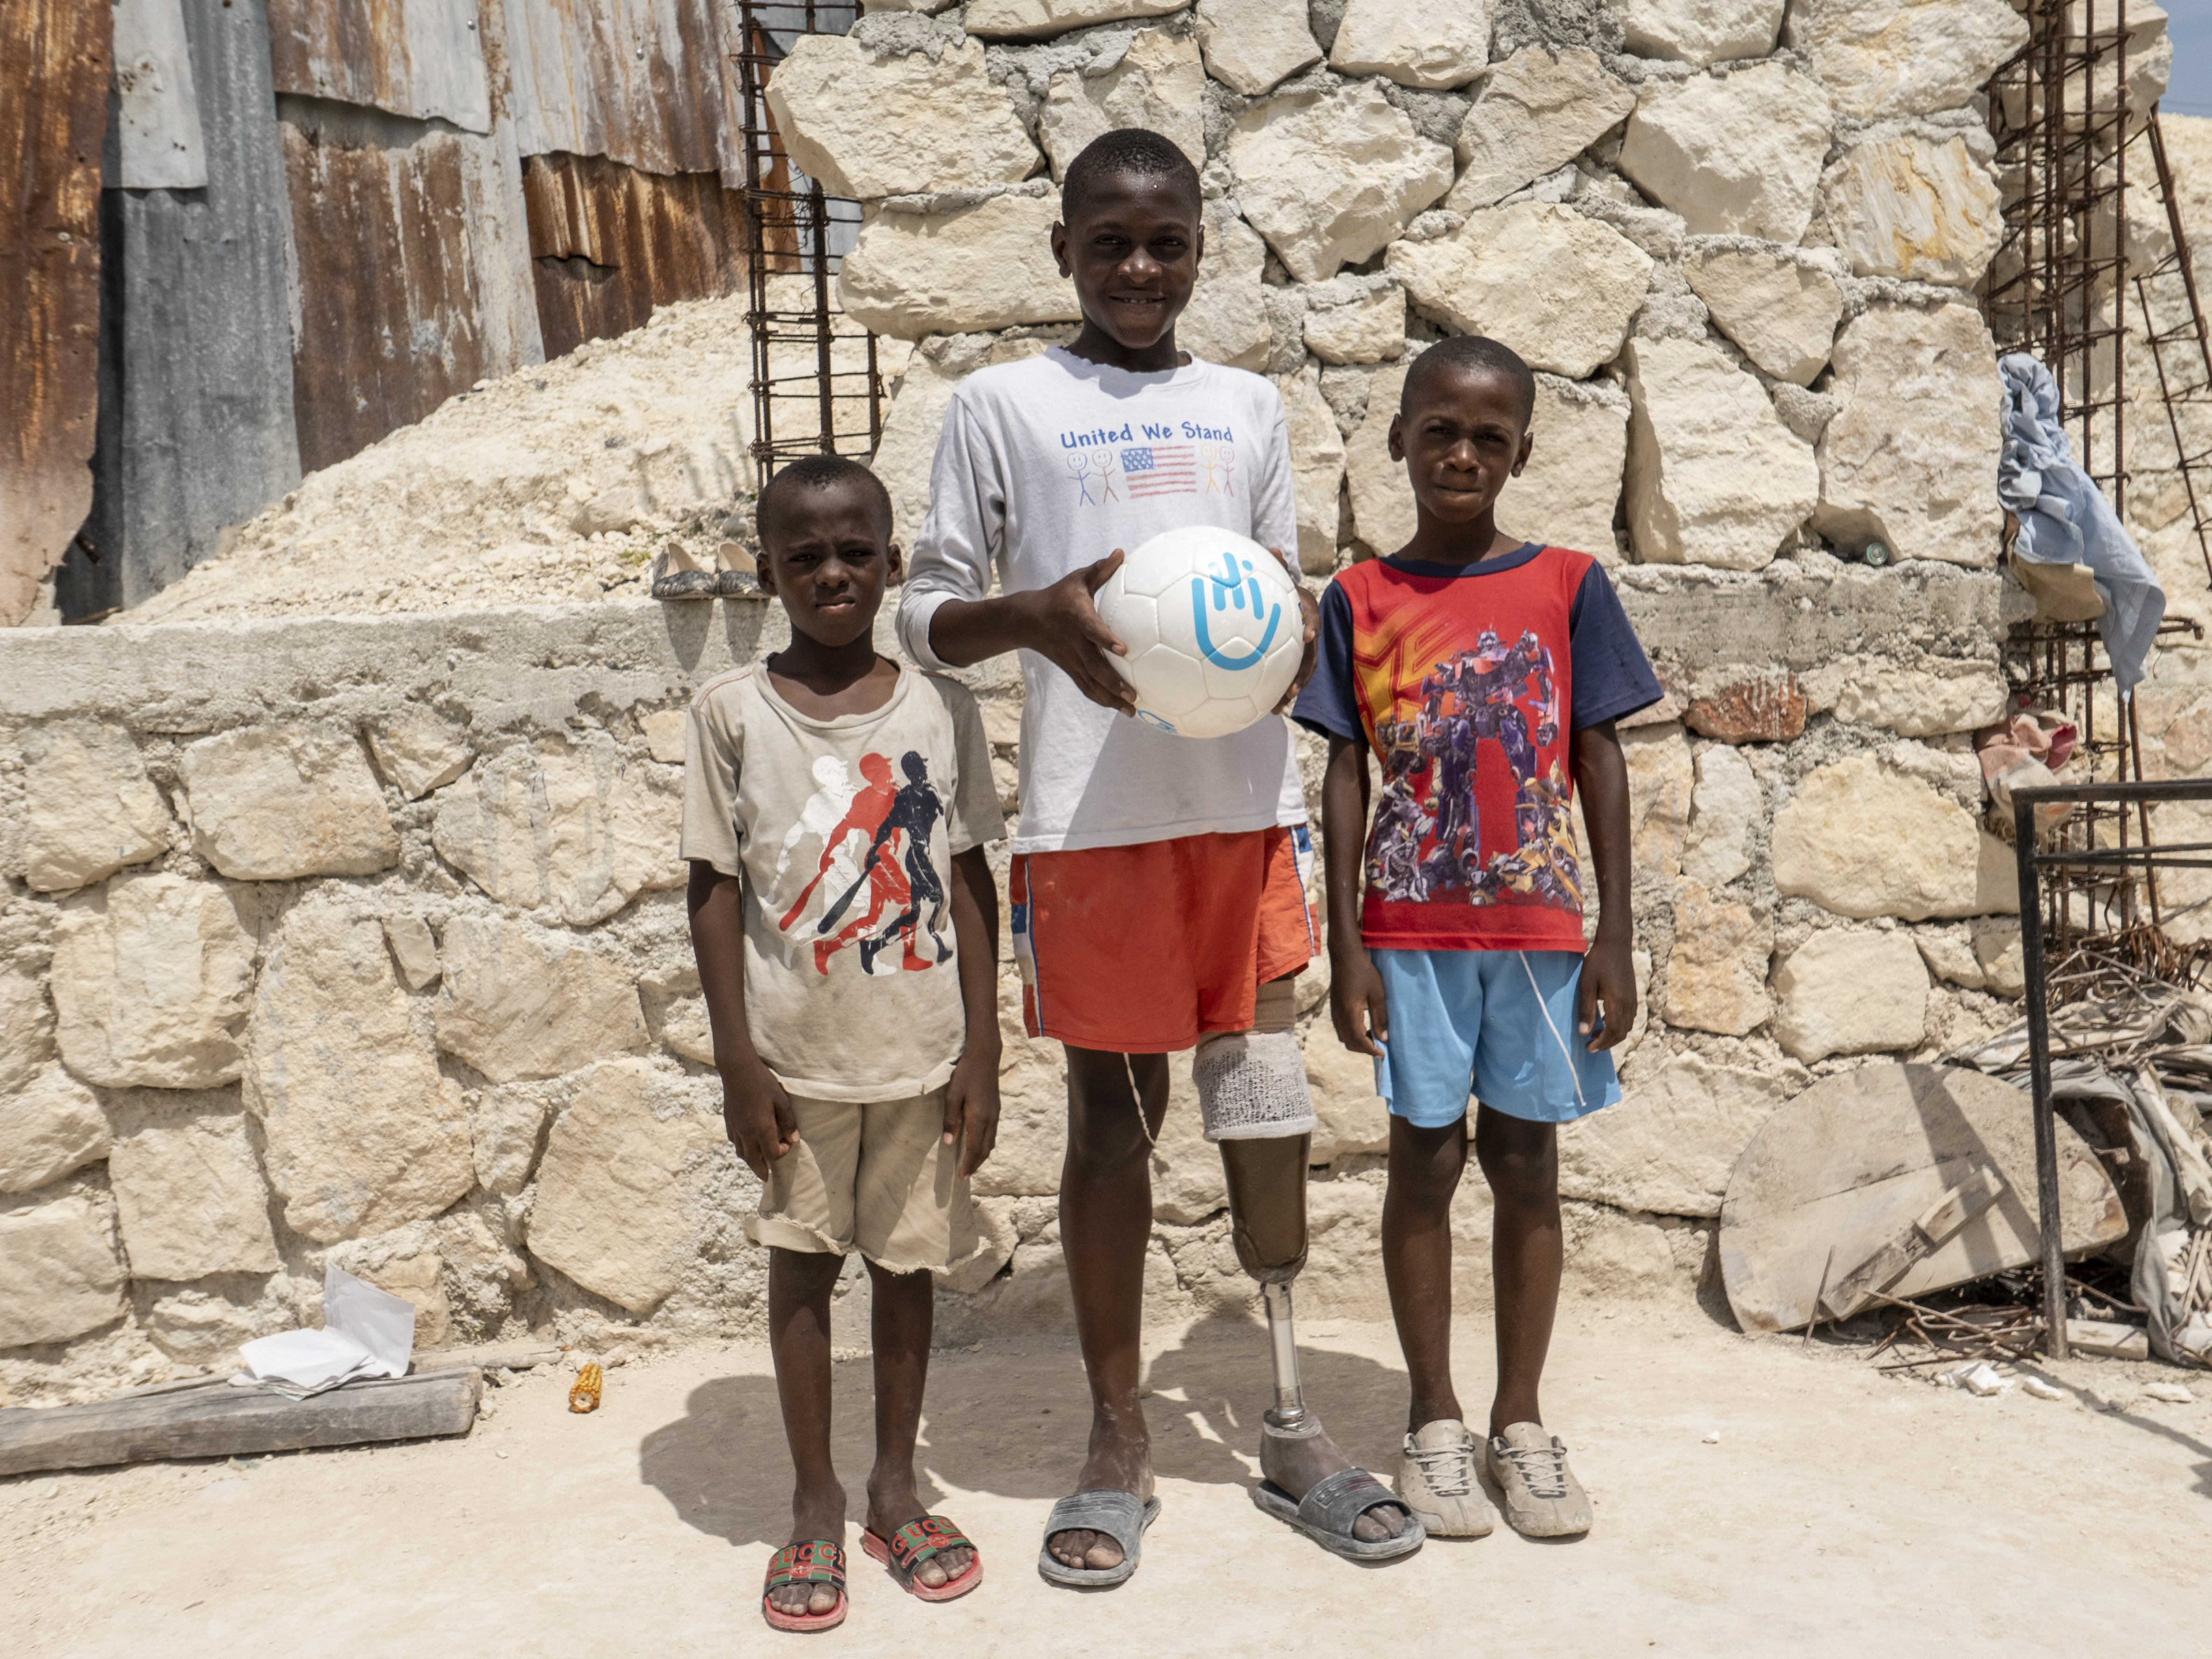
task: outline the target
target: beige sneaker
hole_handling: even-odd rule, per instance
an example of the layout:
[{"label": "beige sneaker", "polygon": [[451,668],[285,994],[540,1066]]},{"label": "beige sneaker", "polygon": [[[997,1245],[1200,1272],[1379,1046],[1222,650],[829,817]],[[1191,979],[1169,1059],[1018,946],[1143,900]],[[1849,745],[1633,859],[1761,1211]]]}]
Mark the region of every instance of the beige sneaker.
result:
[{"label": "beige sneaker", "polygon": [[1476,1479],[1475,1459],[1477,1443],[1462,1421],[1439,1419],[1406,1437],[1396,1486],[1398,1495],[1431,1536],[1481,1537],[1493,1531],[1496,1516]]},{"label": "beige sneaker", "polygon": [[1565,1447],[1537,1423],[1515,1423],[1488,1442],[1487,1467],[1502,1491],[1507,1522],[1517,1532],[1531,1537],[1571,1536],[1589,1532],[1593,1523],[1593,1511],[1586,1492],[1567,1465]]}]

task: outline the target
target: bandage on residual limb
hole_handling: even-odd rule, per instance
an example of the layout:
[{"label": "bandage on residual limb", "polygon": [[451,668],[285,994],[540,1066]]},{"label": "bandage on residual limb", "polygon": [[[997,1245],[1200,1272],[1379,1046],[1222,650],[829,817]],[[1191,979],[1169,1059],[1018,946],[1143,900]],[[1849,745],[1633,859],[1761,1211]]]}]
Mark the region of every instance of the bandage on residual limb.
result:
[{"label": "bandage on residual limb", "polygon": [[1193,1061],[1193,1079],[1200,1099],[1206,1139],[1215,1142],[1291,1137],[1311,1133],[1318,1126],[1307,1084],[1302,1052],[1294,1030],[1212,1034],[1200,1041]]}]

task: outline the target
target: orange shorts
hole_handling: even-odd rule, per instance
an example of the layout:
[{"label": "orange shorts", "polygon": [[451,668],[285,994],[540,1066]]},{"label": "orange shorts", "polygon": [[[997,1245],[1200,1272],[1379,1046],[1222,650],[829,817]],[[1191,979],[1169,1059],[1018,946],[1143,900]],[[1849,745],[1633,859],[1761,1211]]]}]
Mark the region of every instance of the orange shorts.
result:
[{"label": "orange shorts", "polygon": [[1010,878],[1012,940],[1024,984],[1024,1023],[1029,1034],[1086,1048],[1123,1053],[1165,1053],[1192,1048],[1206,1033],[1249,1030],[1259,984],[1300,971],[1318,948],[1317,923],[1305,896],[1314,855],[1310,830],[1303,825],[1240,833],[1194,836],[1138,844],[1016,855]]}]

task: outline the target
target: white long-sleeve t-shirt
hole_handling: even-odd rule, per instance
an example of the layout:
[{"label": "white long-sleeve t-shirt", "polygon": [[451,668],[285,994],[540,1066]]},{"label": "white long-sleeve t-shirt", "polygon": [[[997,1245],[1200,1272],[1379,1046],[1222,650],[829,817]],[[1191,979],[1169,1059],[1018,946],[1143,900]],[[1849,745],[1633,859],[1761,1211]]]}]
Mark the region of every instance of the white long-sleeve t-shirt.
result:
[{"label": "white long-sleeve t-shirt", "polygon": [[[1041,356],[977,372],[954,392],[933,464],[931,507],[917,538],[896,619],[902,643],[925,668],[946,668],[929,641],[933,617],[947,600],[985,599],[995,574],[1004,592],[1039,590],[1120,549],[1132,550],[1158,532],[1193,525],[1217,526],[1290,553],[1297,546],[1291,462],[1282,404],[1274,386],[1259,375],[1197,360],[1168,373],[1137,374],[1091,362],[1055,346]],[[1169,734],[1088,701],[1068,676],[1040,653],[1020,651],[1025,696],[1019,746],[1020,817],[1012,850],[1025,853],[1121,845],[1304,823],[1306,813],[1289,723],[1273,714],[1231,736],[1200,740]]]}]

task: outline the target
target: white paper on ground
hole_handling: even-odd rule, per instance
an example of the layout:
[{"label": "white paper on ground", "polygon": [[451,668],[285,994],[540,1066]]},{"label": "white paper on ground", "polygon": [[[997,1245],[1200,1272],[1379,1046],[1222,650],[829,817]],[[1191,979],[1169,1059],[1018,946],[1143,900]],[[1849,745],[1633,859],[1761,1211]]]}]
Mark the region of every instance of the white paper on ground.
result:
[{"label": "white paper on ground", "polygon": [[298,1396],[319,1392],[359,1376],[398,1377],[406,1375],[410,1361],[416,1308],[410,1302],[374,1287],[331,1264],[325,1269],[325,1328],[280,1333],[242,1344],[239,1352],[247,1370],[232,1381],[243,1386],[258,1382]]}]

